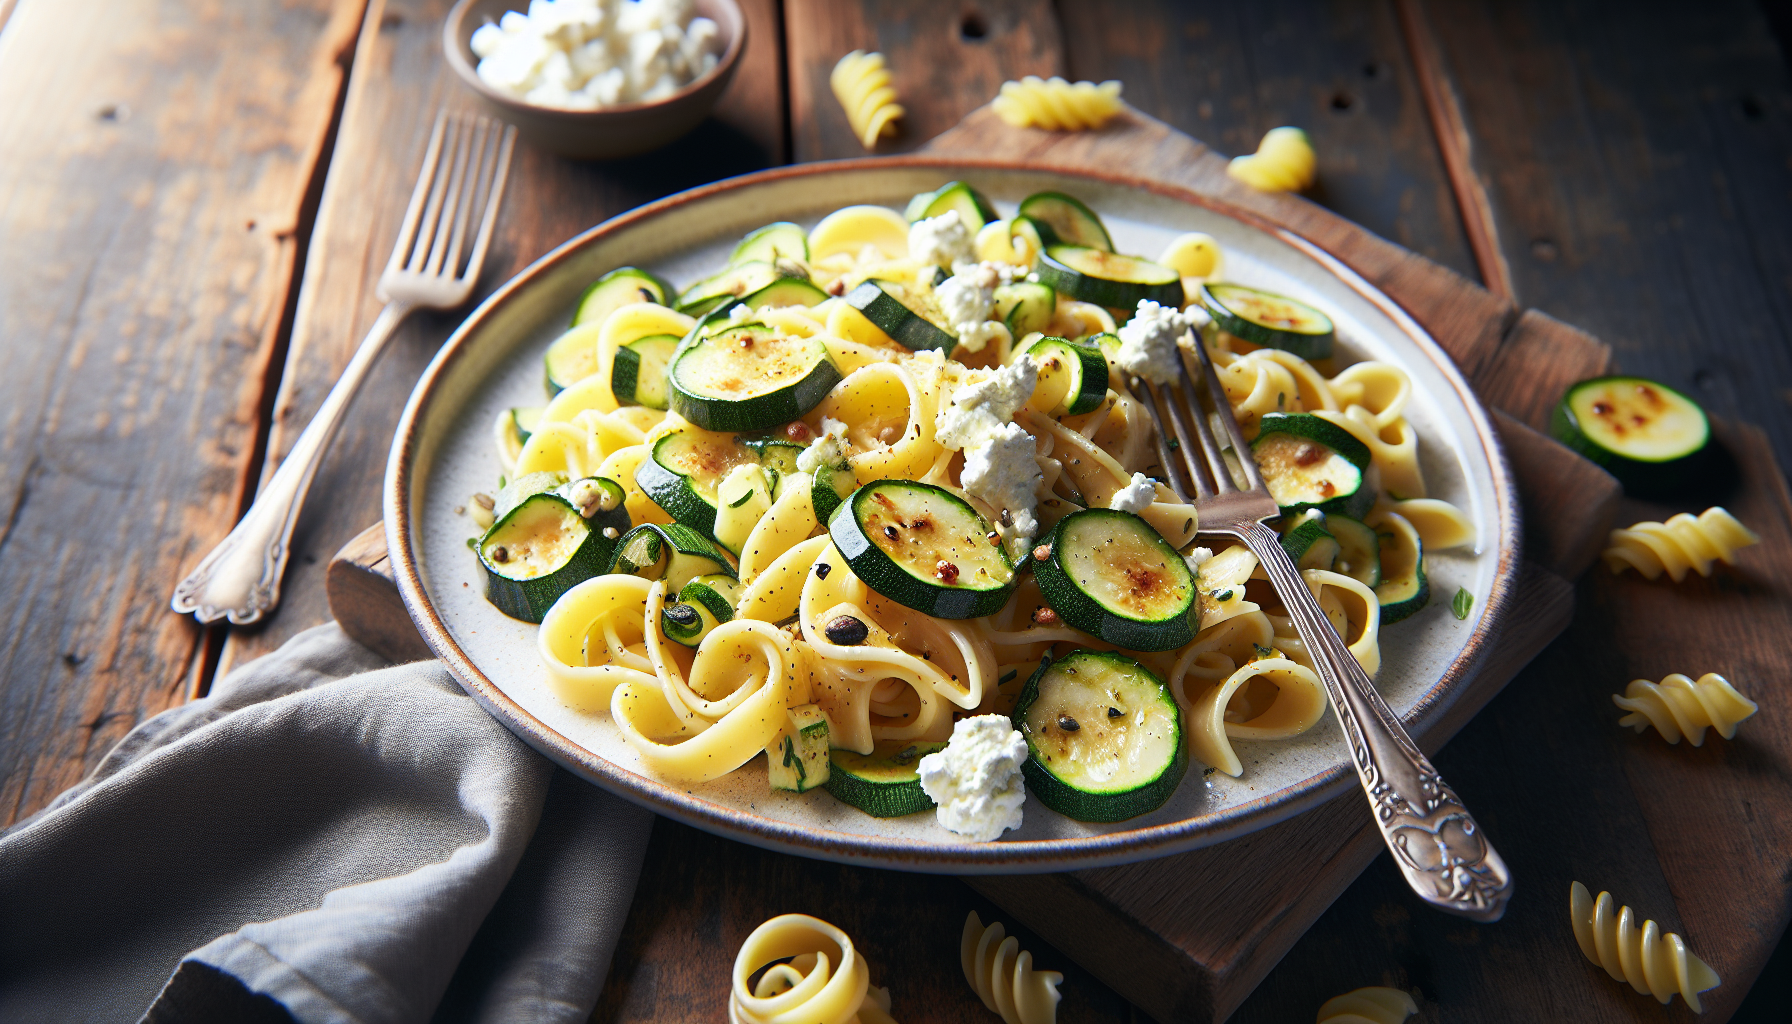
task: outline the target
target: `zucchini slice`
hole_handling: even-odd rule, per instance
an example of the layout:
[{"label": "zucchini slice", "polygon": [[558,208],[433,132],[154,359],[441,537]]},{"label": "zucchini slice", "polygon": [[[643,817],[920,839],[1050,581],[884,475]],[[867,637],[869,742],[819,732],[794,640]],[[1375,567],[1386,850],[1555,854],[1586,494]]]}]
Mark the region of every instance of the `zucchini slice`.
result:
[{"label": "zucchini slice", "polygon": [[1373,588],[1381,608],[1381,624],[1385,626],[1411,616],[1424,608],[1428,602],[1430,590],[1421,540],[1416,531],[1402,516],[1391,515],[1378,517],[1374,526],[1379,542],[1379,561],[1382,581]]},{"label": "zucchini slice", "polygon": [[1174,270],[1137,257],[1117,254],[1102,249],[1068,245],[1050,245],[1039,257],[1035,267],[1040,282],[1074,299],[1110,308],[1132,310],[1142,299],[1179,307],[1183,298],[1181,279]]},{"label": "zucchini slice", "polygon": [[1339,548],[1332,570],[1351,577],[1374,590],[1382,581],[1382,570],[1379,552],[1380,542],[1376,532],[1357,519],[1342,515],[1326,516],[1326,528],[1337,541]]},{"label": "zucchini slice", "polygon": [[735,569],[725,554],[709,540],[688,527],[675,524],[643,524],[632,529],[617,542],[608,572],[636,576],[651,580],[665,579],[669,592],[682,593],[684,586],[699,576],[720,575],[736,579]]},{"label": "zucchini slice", "polygon": [[676,335],[660,334],[641,338],[619,347],[615,353],[611,376],[611,389],[618,402],[623,405],[636,405],[664,411],[667,407],[666,371],[680,340]]},{"label": "zucchini slice", "polygon": [[755,311],[763,308],[797,306],[812,307],[829,298],[827,293],[809,281],[801,278],[786,277],[776,280],[745,297],[740,301]]},{"label": "zucchini slice", "polygon": [[697,648],[705,637],[718,625],[732,619],[741,588],[737,580],[727,575],[709,574],[694,577],[678,591],[676,603],[664,604],[661,613],[661,629],[667,638],[689,648]]},{"label": "zucchini slice", "polygon": [[1021,352],[1031,355],[1038,366],[1038,380],[1030,406],[1055,417],[1079,415],[1094,411],[1106,400],[1109,384],[1107,361],[1097,349],[1054,337],[1042,337],[1028,344]]},{"label": "zucchini slice", "polygon": [[597,372],[598,368],[597,343],[602,321],[595,321],[571,328],[550,344],[544,356],[546,389],[550,397],[556,396],[565,389]]},{"label": "zucchini slice", "polygon": [[662,279],[647,271],[633,267],[622,267],[605,274],[585,290],[576,307],[571,323],[574,327],[589,324],[601,324],[611,312],[623,305],[638,302],[649,302],[665,305],[674,293],[672,287]]},{"label": "zucchini slice", "polygon": [[668,373],[671,409],[703,429],[721,431],[752,431],[768,429],[800,418],[821,401],[842,378],[821,340],[786,334],[758,322],[729,327],[707,337],[699,336],[683,346],[674,359]]},{"label": "zucchini slice", "polygon": [[911,296],[900,283],[871,279],[861,283],[844,296],[845,302],[857,310],[887,336],[912,350],[937,349],[948,351],[957,344],[957,338],[915,310],[926,304]]},{"label": "zucchini slice", "polygon": [[1113,243],[1098,215],[1074,197],[1059,192],[1042,192],[1023,199],[1018,209],[1018,215],[1032,221],[1048,245],[1061,244],[1091,248],[1111,253],[1115,251]]},{"label": "zucchini slice", "polygon": [[1262,417],[1257,438],[1252,443],[1252,453],[1272,494],[1285,516],[1315,509],[1361,519],[1373,504],[1375,495],[1364,479],[1371,460],[1367,446],[1339,426],[1312,414],[1267,413]]},{"label": "zucchini slice", "polygon": [[1079,649],[1055,661],[1048,655],[1026,684],[1011,720],[1026,740],[1030,756],[1022,766],[1027,789],[1049,807],[1074,820],[1089,822],[1118,822],[1155,810],[1168,800],[1187,771],[1188,756],[1182,736],[1179,709],[1167,686],[1139,663],[1119,653]]},{"label": "zucchini slice", "polygon": [[655,441],[648,458],[642,460],[635,472],[635,481],[643,493],[676,521],[706,536],[714,536],[721,483],[738,466],[758,464],[758,454],[729,434],[712,432],[693,427],[682,427],[671,431]]},{"label": "zucchini slice", "polygon": [[785,276],[771,261],[751,260],[728,268],[718,274],[694,284],[677,298],[677,307],[680,312],[693,316],[701,316],[763,289]]},{"label": "zucchini slice", "polygon": [[973,235],[986,224],[999,218],[990,201],[976,190],[961,182],[950,182],[933,192],[919,194],[912,199],[905,211],[905,216],[911,223],[945,214],[948,210],[957,210],[968,231]]},{"label": "zucchini slice", "polygon": [[782,479],[801,471],[796,461],[805,449],[803,445],[776,437],[740,438],[740,442],[753,450],[757,455],[760,465],[764,469],[774,499],[781,491]]},{"label": "zucchini slice", "polygon": [[1640,377],[1610,376],[1582,381],[1570,387],[1554,411],[1551,425],[1551,435],[1612,473],[1632,494],[1667,495],[1692,483],[1710,448],[1710,425],[1704,410],[1685,394],[1657,382]]},{"label": "zucchini slice", "polygon": [[1341,545],[1327,527],[1328,519],[1323,513],[1313,510],[1295,517],[1280,538],[1282,548],[1299,569],[1333,570]]},{"label": "zucchini slice", "polygon": [[966,502],[943,488],[908,480],[878,480],[856,490],[829,516],[829,535],[856,575],[870,588],[898,603],[938,618],[969,619],[993,613],[1006,602],[1015,584],[1015,571],[993,526]]},{"label": "zucchini slice", "polygon": [[1215,283],[1202,285],[1199,300],[1213,317],[1218,328],[1254,344],[1288,351],[1307,360],[1327,359],[1332,355],[1335,330],[1332,320],[1322,312],[1296,300],[1240,285]]},{"label": "zucchini slice", "polygon": [[806,263],[809,259],[808,232],[800,226],[790,222],[774,222],[748,233],[731,253],[728,265],[733,267],[752,262],[776,263],[779,258]]},{"label": "zucchini slice", "polygon": [[1056,294],[1052,288],[1041,283],[1018,282],[999,286],[994,291],[994,318],[1003,322],[1015,339],[1036,332],[1044,332],[1050,325],[1056,306]]},{"label": "zucchini slice", "polygon": [[824,786],[831,776],[829,752],[830,732],[827,719],[818,706],[813,703],[787,709],[786,720],[766,749],[770,789],[799,793]]},{"label": "zucchini slice", "polygon": [[1034,574],[1044,598],[1067,624],[1123,648],[1142,651],[1170,650],[1187,644],[1198,633],[1200,616],[1196,582],[1186,562],[1152,526],[1134,513],[1090,507],[1062,518],[1045,541],[1051,552],[1044,561],[1034,561]]},{"label": "zucchini slice", "polygon": [[843,460],[836,464],[819,466],[813,475],[812,486],[812,501],[818,522],[826,523],[845,500],[858,486],[855,476],[849,464]]},{"label": "zucchini slice", "polygon": [[550,607],[571,587],[604,572],[616,542],[591,523],[567,497],[552,491],[541,491],[524,498],[493,524],[478,541],[477,551],[486,576],[486,599],[509,617],[538,624]]},{"label": "zucchini slice", "polygon": [[917,767],[921,758],[945,748],[944,741],[879,740],[870,754],[861,754],[838,747],[830,751],[831,772],[826,783],[827,790],[838,799],[872,816],[882,818],[900,817],[932,809],[937,804],[921,789]]},{"label": "zucchini slice", "polygon": [[531,436],[544,410],[539,407],[527,408],[511,408],[501,414],[496,424],[496,441],[504,455],[506,467],[513,463]]}]

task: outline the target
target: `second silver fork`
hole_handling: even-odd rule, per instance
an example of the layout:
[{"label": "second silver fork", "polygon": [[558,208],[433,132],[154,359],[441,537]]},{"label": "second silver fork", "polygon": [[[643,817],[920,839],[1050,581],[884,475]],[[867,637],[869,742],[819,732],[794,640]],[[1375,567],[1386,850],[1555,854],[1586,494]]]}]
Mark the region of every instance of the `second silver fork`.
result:
[{"label": "second silver fork", "polygon": [[[1513,889],[1508,869],[1468,810],[1412,740],[1325,615],[1298,568],[1282,548],[1278,534],[1263,522],[1280,514],[1239,427],[1204,344],[1197,338],[1192,355],[1184,349],[1179,381],[1164,386],[1131,377],[1133,392],[1148,391],[1157,432],[1159,458],[1168,486],[1197,507],[1199,533],[1229,536],[1243,542],[1258,558],[1309,652],[1342,728],[1355,768],[1385,841],[1413,891],[1437,908],[1488,923],[1500,919]],[[1248,486],[1240,487],[1191,379],[1202,379],[1210,404]]]}]

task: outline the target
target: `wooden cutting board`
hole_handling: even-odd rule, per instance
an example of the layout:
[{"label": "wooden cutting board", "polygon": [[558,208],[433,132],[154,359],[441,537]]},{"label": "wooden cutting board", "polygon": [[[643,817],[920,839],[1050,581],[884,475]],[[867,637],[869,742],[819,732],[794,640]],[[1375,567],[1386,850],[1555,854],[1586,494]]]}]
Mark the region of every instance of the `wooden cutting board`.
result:
[{"label": "wooden cutting board", "polygon": [[[1605,344],[1536,310],[1523,311],[1439,265],[1400,248],[1298,197],[1254,192],[1226,178],[1223,158],[1162,123],[1133,111],[1100,132],[1066,135],[1011,129],[984,108],[930,144],[926,151],[954,156],[1015,159],[1069,169],[1115,170],[1173,184],[1245,209],[1321,245],[1400,303],[1449,351],[1494,412],[1525,506],[1527,562],[1517,588],[1511,620],[1492,656],[1445,719],[1418,739],[1427,750],[1436,751],[1567,625],[1575,604],[1571,581],[1593,563],[1620,504],[1620,489],[1611,477],[1536,431],[1567,383],[1607,370],[1612,360]],[[1359,794],[1352,792],[1295,819],[1221,846],[1144,863],[1058,875],[966,877],[968,883],[1152,1016],[1164,1021],[1223,1021],[1383,848]],[[331,608],[350,634],[397,659],[429,657],[403,610],[385,567],[384,530],[376,525],[346,547],[329,568]]]}]

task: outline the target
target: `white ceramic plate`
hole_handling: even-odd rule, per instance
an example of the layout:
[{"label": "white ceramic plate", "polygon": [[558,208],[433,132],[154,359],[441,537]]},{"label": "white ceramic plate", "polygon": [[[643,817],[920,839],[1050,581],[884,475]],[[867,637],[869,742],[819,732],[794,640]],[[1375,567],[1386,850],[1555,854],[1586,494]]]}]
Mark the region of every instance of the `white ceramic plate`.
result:
[{"label": "white ceramic plate", "polygon": [[[1196,848],[1262,828],[1325,800],[1354,782],[1340,731],[1331,717],[1291,742],[1235,742],[1246,771],[1238,780],[1194,765],[1173,799],[1149,815],[1109,826],[1078,823],[1029,802],[1024,827],[994,844],[968,844],[938,826],[930,813],[880,821],[820,793],[769,793],[763,771],[752,766],[699,787],[664,783],[648,773],[605,714],[587,714],[564,705],[546,686],[532,625],[508,619],[484,601],[481,571],[466,542],[475,527],[453,511],[477,491],[492,491],[500,470],[490,426],[501,408],[543,404],[542,353],[568,322],[576,298],[590,281],[619,265],[646,266],[681,286],[714,272],[744,232],[775,219],[810,224],[844,204],[877,203],[901,209],[911,195],[956,178],[971,182],[1007,213],[1031,192],[1052,189],[1076,195],[1101,214],[1121,251],[1154,256],[1180,231],[1204,230],[1222,243],[1226,278],[1300,298],[1331,314],[1348,361],[1366,358],[1396,362],[1413,377],[1415,394],[1406,414],[1420,433],[1423,466],[1431,493],[1467,510],[1481,538],[1475,549],[1428,555],[1433,601],[1422,613],[1383,631],[1379,688],[1390,705],[1420,734],[1446,709],[1475,673],[1504,609],[1518,563],[1517,506],[1511,481],[1486,415],[1442,350],[1392,301],[1312,244],[1211,200],[1160,185],[988,164],[911,157],[782,168],[682,193],[611,220],[552,252],[494,294],[454,334],[420,380],[400,423],[386,478],[384,519],[402,594],[423,635],[472,695],[535,748],[596,784],[692,825],[757,845],[829,859],[940,873],[1058,871],[1146,858]],[[1448,607],[1459,586],[1478,598],[1467,621],[1457,621]]]}]

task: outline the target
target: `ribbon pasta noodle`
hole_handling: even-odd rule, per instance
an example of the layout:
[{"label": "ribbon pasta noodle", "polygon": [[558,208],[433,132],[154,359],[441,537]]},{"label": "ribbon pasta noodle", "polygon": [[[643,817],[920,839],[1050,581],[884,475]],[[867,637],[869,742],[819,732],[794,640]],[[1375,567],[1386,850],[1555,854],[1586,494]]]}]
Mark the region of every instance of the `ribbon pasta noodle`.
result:
[{"label": "ribbon pasta noodle", "polygon": [[[806,914],[784,914],[764,922],[751,933],[741,947],[733,967],[729,1014],[730,1024],[896,1024],[889,1014],[891,1002],[889,989],[870,986],[870,968],[849,937],[836,926]],[[764,967],[764,972],[755,984],[749,984],[754,974]]]}]

